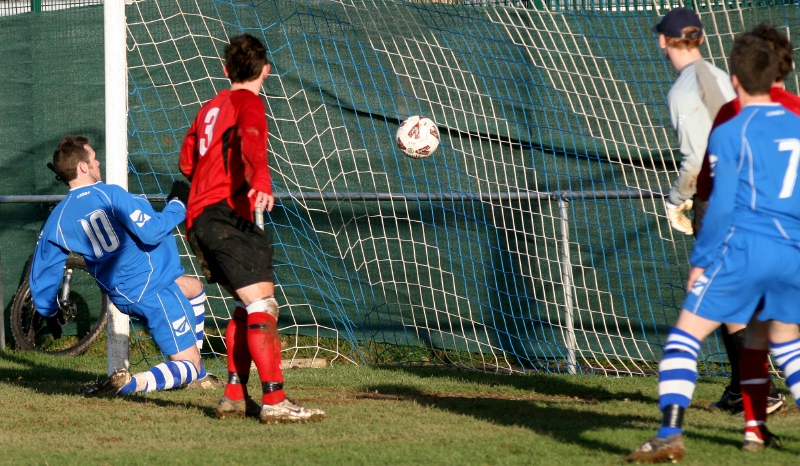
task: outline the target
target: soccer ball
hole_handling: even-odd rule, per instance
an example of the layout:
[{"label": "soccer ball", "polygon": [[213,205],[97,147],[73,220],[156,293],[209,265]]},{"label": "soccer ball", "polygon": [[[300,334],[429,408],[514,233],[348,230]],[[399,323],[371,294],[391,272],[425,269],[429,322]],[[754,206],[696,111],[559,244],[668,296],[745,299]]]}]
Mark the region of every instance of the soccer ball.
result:
[{"label": "soccer ball", "polygon": [[415,115],[402,122],[397,132],[396,139],[397,144],[400,150],[408,156],[412,158],[423,158],[429,156],[438,148],[440,141],[440,137],[438,129],[435,123],[430,118]]}]

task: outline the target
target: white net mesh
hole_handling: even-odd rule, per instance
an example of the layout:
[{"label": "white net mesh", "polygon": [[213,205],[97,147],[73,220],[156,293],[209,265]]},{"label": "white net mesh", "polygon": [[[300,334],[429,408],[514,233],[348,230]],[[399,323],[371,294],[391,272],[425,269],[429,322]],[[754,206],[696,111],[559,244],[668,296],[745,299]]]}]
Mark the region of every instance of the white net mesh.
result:
[{"label": "white net mesh", "polygon": [[[518,371],[536,370],[640,374],[654,371],[667,330],[681,306],[690,239],[673,235],[663,214],[662,197],[677,169],[676,146],[664,102],[675,73],[661,55],[650,29],[658,16],[657,8],[574,7],[535,8],[530,2],[445,3],[381,1],[288,2],[170,1],[138,1],[128,8],[129,124],[131,190],[149,194],[164,193],[178,174],[177,159],[182,138],[201,104],[229,85],[222,72],[223,48],[231,36],[249,32],[264,41],[275,65],[263,89],[270,125],[270,163],[279,204],[267,220],[276,251],[276,281],[287,357],[398,364],[450,364],[485,370]],[[791,34],[798,25],[796,7],[779,6],[701,11],[708,38],[705,54],[721,67],[734,34],[767,20]],[[428,159],[413,160],[402,155],[393,142],[398,124],[410,115],[426,115],[438,123],[442,146]],[[223,327],[234,305],[217,289],[209,289],[208,350],[224,356]],[[718,344],[712,338],[703,349],[707,363],[725,361]],[[200,275],[185,245],[188,271]]]}]

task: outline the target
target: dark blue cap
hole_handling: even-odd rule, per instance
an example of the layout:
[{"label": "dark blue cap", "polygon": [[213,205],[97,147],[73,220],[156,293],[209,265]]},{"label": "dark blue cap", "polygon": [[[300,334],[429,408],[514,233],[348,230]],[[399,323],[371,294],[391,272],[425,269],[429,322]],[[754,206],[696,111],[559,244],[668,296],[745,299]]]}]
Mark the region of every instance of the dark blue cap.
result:
[{"label": "dark blue cap", "polygon": [[[668,12],[652,29],[656,34],[663,34],[667,37],[689,39],[697,38],[703,35],[703,30],[701,21],[698,15],[695,11],[682,7],[678,7]],[[691,26],[699,28],[699,32],[694,34],[683,35],[681,31],[685,28]]]}]

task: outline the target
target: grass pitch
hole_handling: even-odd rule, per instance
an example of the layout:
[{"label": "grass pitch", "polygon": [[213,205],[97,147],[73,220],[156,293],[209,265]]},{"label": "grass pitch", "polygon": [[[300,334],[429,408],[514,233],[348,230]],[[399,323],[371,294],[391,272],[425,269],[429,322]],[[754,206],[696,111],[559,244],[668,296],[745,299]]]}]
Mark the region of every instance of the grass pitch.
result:
[{"label": "grass pitch", "polygon": [[[0,352],[0,464],[48,464],[53,465],[124,464],[419,465],[612,465],[653,434],[660,422],[655,378],[606,378],[594,376],[538,375],[500,375],[431,368],[386,368],[340,365],[319,369],[285,370],[287,394],[299,403],[327,410],[329,418],[320,423],[296,425],[262,425],[254,420],[216,420],[213,409],[223,390],[201,391],[177,390],[117,399],[82,398],[77,389],[105,376],[106,360],[98,356],[58,357],[32,353]],[[686,413],[687,449],[685,465],[736,465],[740,464],[795,465],[800,461],[800,416],[794,403],[769,419],[770,429],[784,439],[784,451],[740,452],[742,418],[704,411],[701,407],[720,396],[726,381],[722,379],[702,379],[696,391],[696,404]],[[254,394],[261,392],[254,372],[249,389]]]}]

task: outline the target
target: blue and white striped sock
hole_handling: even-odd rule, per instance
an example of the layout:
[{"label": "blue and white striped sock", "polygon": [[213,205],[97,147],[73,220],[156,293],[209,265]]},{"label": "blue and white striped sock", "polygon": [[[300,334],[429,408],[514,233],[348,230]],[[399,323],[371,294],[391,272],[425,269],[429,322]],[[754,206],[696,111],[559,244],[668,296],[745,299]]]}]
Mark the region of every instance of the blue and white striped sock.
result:
[{"label": "blue and white striped sock", "polygon": [[207,298],[204,290],[195,297],[189,300],[194,312],[195,318],[194,327],[196,335],[198,349],[202,350],[204,342],[204,333],[205,311],[205,305]]},{"label": "blue and white striped sock", "polygon": [[165,390],[178,387],[182,385],[190,383],[198,378],[198,372],[194,365],[190,361],[182,360],[176,361],[168,361],[158,364],[147,371],[135,374],[130,382],[120,390],[119,395],[125,395],[135,393],[143,393],[160,390]]},{"label": "blue and white striped sock", "polygon": [[[668,336],[664,351],[664,355],[659,366],[659,407],[662,411],[669,406],[677,405],[685,410],[690,403],[696,386],[697,372],[697,360],[700,349],[700,341],[688,333],[676,328],[672,328]],[[674,434],[682,433],[682,428],[678,426],[663,426],[659,429],[657,437],[666,438]]]},{"label": "blue and white striped sock", "polygon": [[779,344],[770,344],[770,350],[773,357],[780,367],[784,375],[786,383],[790,390],[795,400],[800,400],[800,338],[795,340]]}]

